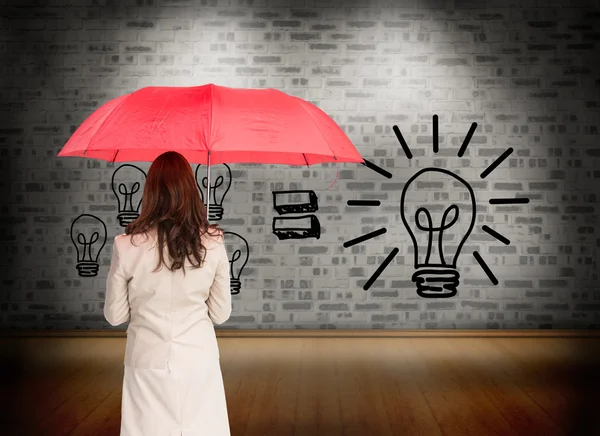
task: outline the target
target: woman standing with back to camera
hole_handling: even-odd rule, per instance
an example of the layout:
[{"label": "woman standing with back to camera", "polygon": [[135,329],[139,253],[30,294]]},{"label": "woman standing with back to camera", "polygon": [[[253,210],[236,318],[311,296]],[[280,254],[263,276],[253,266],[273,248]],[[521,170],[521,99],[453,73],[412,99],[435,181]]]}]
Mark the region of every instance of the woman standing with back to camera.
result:
[{"label": "woman standing with back to camera", "polygon": [[145,184],[141,213],[138,219],[128,225],[125,233],[115,238],[107,284],[104,316],[113,327],[131,320],[127,331],[121,413],[121,436],[230,436],[227,408],[214,324],[221,324],[229,318],[232,309],[229,279],[229,263],[221,230],[209,225],[190,164],[180,153],[166,151],[151,164]]}]

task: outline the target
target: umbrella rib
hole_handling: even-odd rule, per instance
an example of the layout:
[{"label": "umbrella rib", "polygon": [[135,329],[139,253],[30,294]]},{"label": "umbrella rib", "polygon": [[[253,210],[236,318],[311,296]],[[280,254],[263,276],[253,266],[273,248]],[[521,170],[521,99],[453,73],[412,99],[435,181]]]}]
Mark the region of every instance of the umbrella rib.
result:
[{"label": "umbrella rib", "polygon": [[[210,147],[212,132],[213,117],[214,93],[214,84],[211,83],[210,86],[211,95],[210,102],[210,113],[209,120],[208,133],[208,137],[206,141],[206,145],[208,153],[209,155],[210,153]],[[209,158],[207,154],[207,164],[209,167]]]},{"label": "umbrella rib", "polygon": [[309,167],[309,164],[306,157],[305,153],[302,153],[303,156],[306,163],[307,167]]},{"label": "umbrella rib", "polygon": [[[329,143],[325,138],[322,131],[319,126],[315,121],[308,111],[304,107],[302,103],[302,100],[296,97],[295,97],[298,101],[301,107],[306,113],[310,119],[317,128],[327,146],[329,147],[332,153],[335,160],[337,160],[337,157],[334,152]],[[325,113],[328,117],[329,115]]]}]

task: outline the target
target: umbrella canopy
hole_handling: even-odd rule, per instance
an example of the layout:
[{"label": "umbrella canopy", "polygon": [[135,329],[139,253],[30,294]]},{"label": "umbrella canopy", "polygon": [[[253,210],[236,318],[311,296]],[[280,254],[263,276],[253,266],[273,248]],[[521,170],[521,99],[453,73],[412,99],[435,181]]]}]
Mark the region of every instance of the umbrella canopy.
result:
[{"label": "umbrella canopy", "polygon": [[115,162],[138,161],[152,161],[165,151],[177,151],[186,157],[189,162],[210,165],[225,163],[248,163],[308,165],[330,162],[349,162],[362,163],[363,159],[340,127],[322,110],[308,102],[274,89],[258,89],[232,88],[209,84],[195,87],[147,87],[107,102],[90,115],[73,134],[57,156],[79,156]]}]

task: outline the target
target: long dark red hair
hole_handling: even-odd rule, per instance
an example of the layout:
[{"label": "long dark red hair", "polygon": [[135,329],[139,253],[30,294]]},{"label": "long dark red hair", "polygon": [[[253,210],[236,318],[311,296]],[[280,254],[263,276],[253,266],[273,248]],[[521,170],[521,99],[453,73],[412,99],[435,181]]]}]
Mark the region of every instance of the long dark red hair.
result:
[{"label": "long dark red hair", "polygon": [[[197,268],[203,265],[206,253],[206,249],[202,242],[202,236],[207,233],[213,234],[221,231],[215,226],[210,226],[207,217],[206,208],[202,202],[190,163],[179,153],[171,151],[162,154],[154,160],[149,169],[145,184],[140,217],[126,226],[125,233],[129,235],[144,234],[151,230],[156,230],[158,243],[159,261],[155,271],[163,264],[172,271],[182,268],[185,275],[184,263],[187,256],[192,265]],[[165,243],[172,262],[170,266],[166,263],[163,255]]]}]

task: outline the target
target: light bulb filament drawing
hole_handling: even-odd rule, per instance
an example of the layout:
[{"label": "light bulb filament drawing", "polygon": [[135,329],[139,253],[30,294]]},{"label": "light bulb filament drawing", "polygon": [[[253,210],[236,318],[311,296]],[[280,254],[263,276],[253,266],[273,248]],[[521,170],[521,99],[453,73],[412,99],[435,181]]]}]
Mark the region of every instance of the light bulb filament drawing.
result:
[{"label": "light bulb filament drawing", "polygon": [[83,246],[83,253],[80,258],[78,251],[78,261],[81,262],[86,261],[93,262],[97,260],[92,258],[91,247],[99,238],[99,232],[94,232],[90,238],[90,242],[86,241],[86,236],[80,232],[77,236],[77,240],[79,244]]},{"label": "light bulb filament drawing", "polygon": [[[438,243],[437,247],[438,247],[441,265],[446,265],[446,262],[444,258],[442,246],[443,236],[443,231],[451,227],[458,219],[459,210],[455,204],[446,209],[443,215],[441,225],[440,227],[434,227],[430,213],[427,209],[422,207],[418,209],[415,215],[417,228],[428,233],[428,243],[427,254],[425,258],[425,264],[430,264],[430,259],[433,241],[433,234],[437,231],[439,232]],[[455,212],[452,221],[446,224],[446,218],[450,212]],[[424,216],[427,223],[425,226],[421,222],[421,217]]]},{"label": "light bulb filament drawing", "polygon": [[140,182],[135,182],[132,186],[130,191],[128,191],[126,186],[122,183],[119,184],[118,189],[119,193],[123,196],[124,200],[123,201],[124,204],[122,210],[120,207],[120,211],[127,212],[137,212],[137,208],[138,207],[134,208],[133,201],[133,195],[138,192],[140,188]]}]

